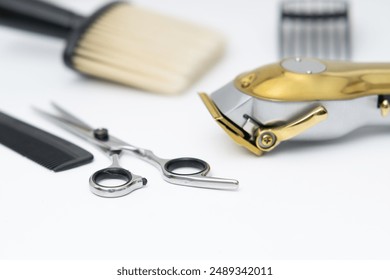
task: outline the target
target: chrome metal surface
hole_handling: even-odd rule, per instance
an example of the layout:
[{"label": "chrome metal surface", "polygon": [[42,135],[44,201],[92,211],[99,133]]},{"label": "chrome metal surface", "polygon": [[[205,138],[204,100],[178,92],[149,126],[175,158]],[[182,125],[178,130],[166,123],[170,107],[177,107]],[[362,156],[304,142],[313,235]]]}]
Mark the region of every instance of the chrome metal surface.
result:
[{"label": "chrome metal surface", "polygon": [[324,140],[337,138],[347,134],[361,127],[373,125],[378,126],[390,124],[390,119],[383,118],[379,112],[377,106],[377,96],[369,96],[348,100],[336,100],[297,102],[275,102],[252,97],[243,93],[236,88],[232,82],[210,95],[212,99],[223,114],[236,124],[244,129],[247,127],[247,118],[244,116],[249,116],[264,125],[287,121],[316,106],[323,106],[328,112],[328,119],[322,122],[290,140],[290,141],[303,140]]},{"label": "chrome metal surface", "polygon": [[298,57],[296,58],[289,58],[282,61],[281,64],[282,66],[285,70],[297,73],[306,74],[317,74],[322,72],[326,70],[326,65],[324,64],[320,61],[315,59],[303,58]]}]

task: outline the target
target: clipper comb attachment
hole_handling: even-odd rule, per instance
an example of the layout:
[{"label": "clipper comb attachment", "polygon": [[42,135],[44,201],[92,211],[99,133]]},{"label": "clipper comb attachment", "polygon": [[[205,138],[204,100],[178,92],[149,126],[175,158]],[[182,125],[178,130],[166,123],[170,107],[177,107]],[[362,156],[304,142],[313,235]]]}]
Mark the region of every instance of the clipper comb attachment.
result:
[{"label": "clipper comb attachment", "polygon": [[280,58],[301,56],[304,57],[314,57],[323,59],[340,60],[349,60],[351,56],[351,36],[349,18],[348,3],[343,1],[286,1],[282,3],[281,8],[279,34]]}]

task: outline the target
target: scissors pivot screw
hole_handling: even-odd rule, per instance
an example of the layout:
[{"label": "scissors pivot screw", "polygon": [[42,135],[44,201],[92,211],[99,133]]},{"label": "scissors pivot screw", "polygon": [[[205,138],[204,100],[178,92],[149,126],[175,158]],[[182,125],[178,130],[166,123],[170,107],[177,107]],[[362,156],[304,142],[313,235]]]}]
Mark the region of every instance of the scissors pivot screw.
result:
[{"label": "scissors pivot screw", "polygon": [[94,133],[94,137],[99,140],[104,141],[108,141],[109,139],[109,134],[107,129],[103,128],[97,128],[99,129],[95,129],[93,133]]}]

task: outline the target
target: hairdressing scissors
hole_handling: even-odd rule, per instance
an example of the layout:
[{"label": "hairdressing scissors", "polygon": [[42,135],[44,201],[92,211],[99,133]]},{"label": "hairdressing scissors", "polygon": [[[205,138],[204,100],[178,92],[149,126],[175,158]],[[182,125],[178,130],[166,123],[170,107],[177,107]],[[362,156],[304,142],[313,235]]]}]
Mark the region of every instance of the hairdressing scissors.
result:
[{"label": "hairdressing scissors", "polygon": [[[127,143],[109,134],[108,130],[104,128],[99,128],[95,129],[54,103],[53,105],[59,115],[50,114],[39,109],[36,110],[46,117],[54,121],[67,130],[81,137],[97,146],[112,158],[112,165],[106,168],[97,171],[90,177],[89,181],[91,190],[94,194],[105,197],[119,197],[127,194],[146,185],[147,180],[140,176],[134,174],[119,165],[119,157],[124,151],[128,152],[132,155],[149,163],[159,169],[164,180],[172,184],[201,188],[225,190],[237,190],[239,182],[237,180],[212,177],[206,175],[210,170],[209,164],[201,159],[188,157],[169,159],[164,159],[157,156],[150,150],[140,148]],[[122,183],[108,186],[102,184],[103,180],[113,179]],[[190,173],[187,169],[191,169]]]}]

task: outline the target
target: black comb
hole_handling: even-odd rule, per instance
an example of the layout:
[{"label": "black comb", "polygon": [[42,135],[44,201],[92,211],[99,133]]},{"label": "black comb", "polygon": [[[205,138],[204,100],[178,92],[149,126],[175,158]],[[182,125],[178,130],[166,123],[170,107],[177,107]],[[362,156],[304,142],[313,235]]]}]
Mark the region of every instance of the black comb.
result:
[{"label": "black comb", "polygon": [[92,161],[93,159],[93,155],[81,148],[67,141],[28,124],[0,112],[0,143],[39,164],[47,168],[56,172],[62,171],[83,165]]}]

